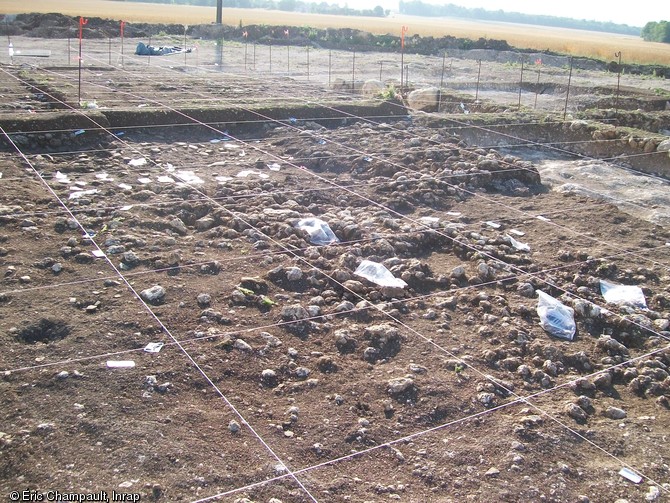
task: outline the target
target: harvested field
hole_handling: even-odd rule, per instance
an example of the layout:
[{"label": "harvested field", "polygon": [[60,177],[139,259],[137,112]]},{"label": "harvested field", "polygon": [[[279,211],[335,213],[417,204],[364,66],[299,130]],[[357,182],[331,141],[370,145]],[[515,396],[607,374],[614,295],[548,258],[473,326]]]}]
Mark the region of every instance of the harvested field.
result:
[{"label": "harvested field", "polygon": [[[495,22],[482,22],[452,18],[426,18],[396,15],[386,18],[322,15],[253,9],[227,8],[223,9],[223,24],[231,26],[268,25],[273,26],[293,26],[319,28],[350,28],[381,35],[388,34],[400,35],[402,26],[408,26],[408,38],[416,35],[438,37],[449,36],[469,38],[475,40],[481,38],[506,40],[513,47],[534,49],[540,51],[549,51],[599,59],[607,62],[615,58],[614,53],[622,52],[624,61],[642,64],[670,65],[667,44],[647,42],[635,36],[578,30]],[[190,5],[160,5],[114,0],[68,0],[58,5],[58,12],[66,15],[118,19],[122,18],[131,23],[171,23],[191,25],[212,23],[216,16],[216,8]],[[26,12],[25,2],[18,0],[2,0],[1,13],[14,14]],[[30,0],[30,12],[49,13],[56,10],[51,0]]]},{"label": "harvested field", "polygon": [[[20,57],[1,66],[0,239],[0,376],[0,492],[137,494],[144,501],[306,502],[423,501],[649,501],[666,499],[669,489],[667,430],[670,425],[670,232],[668,226],[667,112],[660,104],[668,85],[637,77],[623,76],[626,92],[612,109],[611,74],[582,71],[568,110],[560,108],[566,92],[560,67],[546,70],[547,91],[533,107],[534,91],[524,92],[524,107],[517,107],[509,64],[486,62],[487,86],[475,87],[476,66],[472,60],[455,59],[435,114],[407,108],[408,92],[384,99],[327,86],[348,78],[348,64],[327,71],[328,51],[312,51],[312,68],[250,67],[242,45],[227,45],[220,61],[215,46],[202,45],[198,53],[149,58],[107,53],[106,41],[86,43],[81,89],[64,40],[52,40],[49,60]],[[539,325],[537,290],[546,292],[573,309],[577,333],[572,341],[552,336]],[[648,307],[607,303],[601,294],[601,280],[640,287]],[[440,79],[441,58],[414,58],[409,87],[424,87]],[[324,221],[337,239],[320,240],[302,228],[307,218]],[[359,56],[358,79],[371,79],[383,54]],[[383,265],[393,277],[389,282],[362,276],[364,260]],[[626,172],[629,193],[596,183]],[[44,48],[44,40],[17,38],[14,44],[26,51]],[[623,467],[642,477],[637,483],[619,474]]]}]

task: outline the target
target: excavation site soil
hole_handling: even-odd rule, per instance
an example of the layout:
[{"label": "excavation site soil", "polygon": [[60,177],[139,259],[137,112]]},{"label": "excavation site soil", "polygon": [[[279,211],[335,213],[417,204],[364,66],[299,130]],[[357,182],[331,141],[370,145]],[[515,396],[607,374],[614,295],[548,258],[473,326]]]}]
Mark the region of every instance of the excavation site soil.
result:
[{"label": "excavation site soil", "polygon": [[[15,54],[0,65],[0,189],[0,495],[15,502],[28,495],[104,495],[155,501],[303,502],[466,501],[638,502],[667,500],[670,484],[668,433],[670,426],[670,251],[667,132],[670,128],[667,80],[624,74],[615,100],[616,74],[597,70],[577,71],[566,103],[566,67],[542,67],[543,88],[518,86],[519,68],[504,62],[485,61],[477,84],[480,59],[405,55],[410,70],[403,90],[394,54],[360,53],[351,79],[352,54],[311,48],[281,47],[267,60],[268,46],[227,42],[219,60],[215,43],[154,37],[152,44],[198,48],[188,53],[146,57],[133,54],[139,40],[84,40],[81,77],[75,40],[12,37]],[[436,111],[420,111],[410,105],[410,91],[439,85],[443,83]],[[602,288],[609,283],[638,287],[636,301],[606,302]],[[561,302],[568,319],[540,318],[539,291]],[[379,80],[384,90],[368,95],[356,82]],[[574,336],[550,334],[551,327],[570,325],[575,322]]]}]

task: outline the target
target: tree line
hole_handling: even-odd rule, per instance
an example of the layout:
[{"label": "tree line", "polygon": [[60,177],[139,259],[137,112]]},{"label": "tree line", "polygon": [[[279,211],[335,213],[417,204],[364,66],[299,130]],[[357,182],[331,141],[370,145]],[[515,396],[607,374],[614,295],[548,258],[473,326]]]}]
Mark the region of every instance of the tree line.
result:
[{"label": "tree line", "polygon": [[401,14],[431,17],[455,17],[473,19],[558,27],[634,35],[639,36],[642,28],[608,22],[593,21],[543,15],[535,15],[499,10],[493,11],[480,8],[468,8],[451,4],[439,5],[427,4],[419,0],[408,1],[400,0],[399,10]]},{"label": "tree line", "polygon": [[[306,2],[298,0],[223,0],[222,7],[237,8],[252,8],[321,14],[346,15],[358,16],[381,17],[388,16],[389,11],[384,9],[380,6],[370,9],[352,9],[347,6],[341,7],[336,4],[330,4],[326,2],[314,3]],[[218,0],[132,0],[137,2],[172,4],[207,6],[216,6]]]},{"label": "tree line", "polygon": [[670,43],[670,22],[664,21],[658,22],[649,22],[643,27],[641,35],[645,41],[649,41],[666,43]]}]

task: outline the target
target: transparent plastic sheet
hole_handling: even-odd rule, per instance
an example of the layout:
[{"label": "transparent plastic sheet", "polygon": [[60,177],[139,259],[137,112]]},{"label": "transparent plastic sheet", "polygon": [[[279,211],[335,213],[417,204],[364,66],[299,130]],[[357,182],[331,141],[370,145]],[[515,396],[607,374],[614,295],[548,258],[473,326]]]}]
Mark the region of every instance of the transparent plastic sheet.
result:
[{"label": "transparent plastic sheet", "polygon": [[295,226],[297,228],[305,231],[309,234],[311,243],[317,245],[326,245],[339,242],[339,240],[325,221],[317,218],[306,218],[299,221]]},{"label": "transparent plastic sheet", "polygon": [[635,286],[612,283],[605,280],[600,280],[600,286],[601,294],[608,303],[620,305],[625,305],[638,308],[646,309],[647,307],[646,300],[640,287]]},{"label": "transparent plastic sheet", "polygon": [[380,286],[387,287],[403,288],[407,286],[407,283],[401,279],[395,278],[391,272],[382,264],[367,260],[363,260],[353,274],[364,278]]},{"label": "transparent plastic sheet", "polygon": [[516,250],[526,252],[530,252],[530,247],[527,243],[523,243],[516,240],[512,237],[508,235],[504,236],[509,240],[510,245]]},{"label": "transparent plastic sheet", "polygon": [[540,324],[543,329],[553,336],[568,340],[573,340],[576,331],[576,327],[574,319],[574,310],[544,292],[537,290],[538,296],[538,300],[537,313],[540,317]]}]

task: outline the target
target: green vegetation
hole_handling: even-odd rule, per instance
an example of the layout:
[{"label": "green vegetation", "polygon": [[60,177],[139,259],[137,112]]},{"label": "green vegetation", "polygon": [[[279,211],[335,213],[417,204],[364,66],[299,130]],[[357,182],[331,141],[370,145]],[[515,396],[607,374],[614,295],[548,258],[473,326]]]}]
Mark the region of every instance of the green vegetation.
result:
[{"label": "green vegetation", "polygon": [[397,95],[397,91],[394,85],[391,84],[391,85],[383,90],[379,95],[381,99],[388,101],[393,100],[395,99]]},{"label": "green vegetation", "polygon": [[400,13],[404,14],[429,17],[450,17],[527,24],[577,29],[634,35],[640,35],[640,28],[622,24],[584,20],[542,15],[533,15],[514,12],[506,12],[502,10],[491,11],[480,8],[467,8],[452,4],[440,5],[427,4],[420,0],[406,1],[400,0]]},{"label": "green vegetation", "polygon": [[658,22],[650,22],[646,24],[642,30],[641,36],[646,41],[670,43],[670,22],[664,21]]}]

